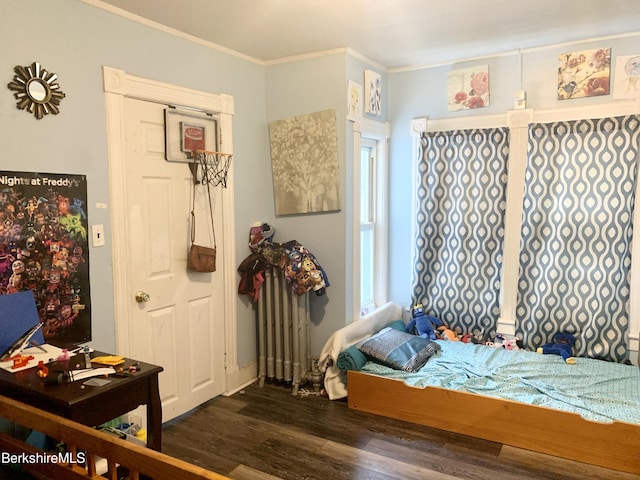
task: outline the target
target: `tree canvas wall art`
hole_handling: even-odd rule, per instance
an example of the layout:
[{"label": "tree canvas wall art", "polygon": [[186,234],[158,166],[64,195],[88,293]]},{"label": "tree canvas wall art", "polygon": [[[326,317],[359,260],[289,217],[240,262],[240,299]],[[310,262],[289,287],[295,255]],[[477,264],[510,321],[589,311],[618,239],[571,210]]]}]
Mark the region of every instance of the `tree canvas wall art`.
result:
[{"label": "tree canvas wall art", "polygon": [[270,122],[269,130],[276,215],[303,214],[339,210],[339,174],[336,116],[335,110],[327,110],[318,112]]}]

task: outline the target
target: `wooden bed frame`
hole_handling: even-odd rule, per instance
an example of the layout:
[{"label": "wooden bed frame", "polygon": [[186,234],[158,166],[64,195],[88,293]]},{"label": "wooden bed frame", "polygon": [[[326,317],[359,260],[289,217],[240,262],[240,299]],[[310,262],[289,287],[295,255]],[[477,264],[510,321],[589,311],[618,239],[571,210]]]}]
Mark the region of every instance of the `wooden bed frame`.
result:
[{"label": "wooden bed frame", "polygon": [[[18,424],[41,432],[54,439],[65,443],[68,451],[74,454],[78,452],[86,453],[86,465],[48,462],[40,463],[20,462],[24,471],[40,479],[65,480],[106,480],[117,480],[119,476],[117,466],[124,467],[128,470],[128,478],[138,480],[142,477],[146,479],[165,480],[222,480],[227,478],[186,462],[170,457],[152,449],[132,443],[53,414],[35,408],[0,395],[0,416],[8,419]],[[30,455],[34,458],[45,453],[9,435],[0,433],[0,452],[5,452],[11,455]],[[96,457],[107,459],[108,473],[103,477],[96,472]]]},{"label": "wooden bed frame", "polygon": [[577,414],[469,393],[434,387],[420,388],[410,386],[400,380],[382,377],[355,371],[348,371],[348,404],[349,408],[509,445],[542,453],[630,473],[640,474],[640,425],[617,422],[606,424],[585,420]]}]

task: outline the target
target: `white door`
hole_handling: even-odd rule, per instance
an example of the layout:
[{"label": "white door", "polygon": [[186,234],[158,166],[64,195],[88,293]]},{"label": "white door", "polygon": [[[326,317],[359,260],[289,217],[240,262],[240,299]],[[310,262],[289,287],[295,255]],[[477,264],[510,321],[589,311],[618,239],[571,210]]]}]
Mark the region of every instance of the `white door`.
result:
[{"label": "white door", "polygon": [[[124,113],[126,199],[127,277],[132,290],[128,330],[131,357],[164,367],[159,379],[164,421],[171,419],[224,392],[224,291],[221,271],[210,273],[187,272],[186,262],[190,236],[190,214],[193,192],[192,176],[187,163],[166,162],[164,154],[164,105],[125,98]],[[202,185],[196,187],[197,243],[210,245],[211,231],[206,190]],[[211,188],[215,219],[218,251],[222,246],[220,207],[220,188]],[[136,291],[148,294],[148,301],[137,302]]]}]

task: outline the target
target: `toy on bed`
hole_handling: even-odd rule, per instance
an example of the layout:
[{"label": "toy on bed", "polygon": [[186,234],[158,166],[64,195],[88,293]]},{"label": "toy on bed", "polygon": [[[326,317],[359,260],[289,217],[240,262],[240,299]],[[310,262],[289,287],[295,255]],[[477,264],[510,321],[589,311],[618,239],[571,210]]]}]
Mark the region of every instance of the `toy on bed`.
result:
[{"label": "toy on bed", "polygon": [[443,325],[443,326],[438,327],[438,331],[441,339],[443,340],[458,341],[460,340],[457,330],[455,331],[448,328]]},{"label": "toy on bed", "polygon": [[493,342],[487,342],[486,345],[497,348],[504,348],[508,350],[524,350],[524,346],[520,338],[516,336],[509,336],[500,333],[496,333],[495,337]]},{"label": "toy on bed", "polygon": [[560,355],[567,364],[575,364],[576,360],[573,356],[573,347],[575,343],[575,339],[574,335],[567,333],[557,333],[553,338],[553,342],[550,342],[537,349],[537,352],[541,354],[551,354]]},{"label": "toy on bed", "polygon": [[477,344],[483,345],[486,343],[485,338],[484,329],[479,333],[466,333],[460,337],[460,341],[464,343]]},{"label": "toy on bed", "polygon": [[505,339],[502,345],[502,347],[508,350],[519,350],[521,349],[518,343],[519,338],[511,338],[509,339]]},{"label": "toy on bed", "polygon": [[419,303],[412,308],[412,320],[405,326],[405,332],[420,336],[427,339],[436,340],[437,338],[435,329],[438,327],[443,326],[443,322],[439,319],[433,316],[427,315],[424,312],[423,304]]}]

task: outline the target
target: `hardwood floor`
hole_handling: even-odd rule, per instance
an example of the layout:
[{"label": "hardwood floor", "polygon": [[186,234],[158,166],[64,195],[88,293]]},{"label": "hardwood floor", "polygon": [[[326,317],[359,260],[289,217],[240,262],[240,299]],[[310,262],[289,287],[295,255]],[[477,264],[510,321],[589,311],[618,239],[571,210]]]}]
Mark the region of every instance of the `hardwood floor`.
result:
[{"label": "hardwood floor", "polygon": [[347,409],[347,403],[313,395],[293,397],[287,387],[267,384],[262,388],[254,384],[231,397],[218,397],[166,425],[163,431],[163,452],[170,455],[238,480],[273,479],[294,480],[391,479],[460,479],[491,480],[538,479],[588,480],[638,479],[638,476],[578,463],[481,440]]}]

